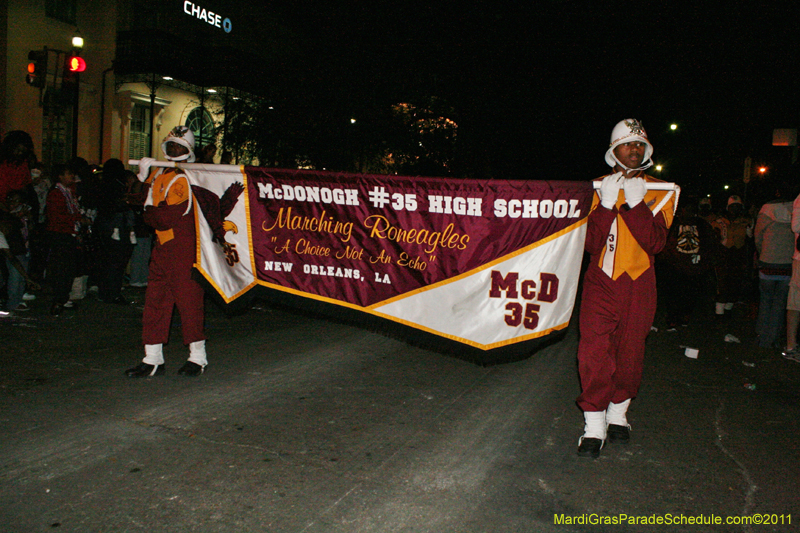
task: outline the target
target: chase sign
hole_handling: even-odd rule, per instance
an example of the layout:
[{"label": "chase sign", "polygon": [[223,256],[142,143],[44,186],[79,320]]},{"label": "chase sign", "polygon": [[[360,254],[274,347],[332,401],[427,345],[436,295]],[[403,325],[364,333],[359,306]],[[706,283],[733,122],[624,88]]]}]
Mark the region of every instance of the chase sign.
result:
[{"label": "chase sign", "polygon": [[219,14],[204,8],[188,0],[185,0],[183,4],[183,10],[186,14],[203,21],[217,28],[223,29],[226,33],[230,33],[232,30],[232,23],[230,19]]}]

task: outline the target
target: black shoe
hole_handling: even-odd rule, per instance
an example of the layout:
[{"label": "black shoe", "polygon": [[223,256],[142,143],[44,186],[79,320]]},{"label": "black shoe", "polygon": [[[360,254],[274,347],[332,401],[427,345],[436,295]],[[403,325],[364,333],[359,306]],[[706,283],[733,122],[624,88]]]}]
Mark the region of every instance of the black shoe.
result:
[{"label": "black shoe", "polygon": [[63,305],[59,304],[53,304],[53,305],[50,310],[50,314],[54,316],[57,316],[61,314],[63,310]]},{"label": "black shoe", "polygon": [[163,375],[165,372],[165,367],[163,364],[157,365],[152,365],[142,362],[136,366],[125,371],[126,376],[133,378],[156,376]]},{"label": "black shoe", "polygon": [[178,371],[178,375],[184,375],[190,377],[195,377],[203,374],[205,367],[190,361],[187,361]]},{"label": "black shoe", "polygon": [[590,457],[595,459],[600,456],[600,451],[603,446],[603,440],[597,438],[585,437],[581,437],[579,442],[578,455],[584,457]]},{"label": "black shoe", "polygon": [[123,296],[119,295],[113,299],[109,301],[105,301],[104,303],[108,303],[113,304],[126,306],[130,304],[129,303]]},{"label": "black shoe", "polygon": [[609,424],[607,430],[607,437],[610,443],[618,443],[627,444],[630,440],[630,426],[625,425]]}]

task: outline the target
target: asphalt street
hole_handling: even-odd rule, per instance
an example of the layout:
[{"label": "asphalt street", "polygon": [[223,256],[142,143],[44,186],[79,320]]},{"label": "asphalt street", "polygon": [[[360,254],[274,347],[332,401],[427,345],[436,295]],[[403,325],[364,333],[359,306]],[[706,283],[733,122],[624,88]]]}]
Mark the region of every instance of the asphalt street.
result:
[{"label": "asphalt street", "polygon": [[[800,425],[800,364],[784,360],[777,351],[753,348],[752,309],[738,304],[731,320],[719,322],[699,310],[688,327],[668,333],[660,315],[649,338],[644,385],[629,413],[633,439],[629,445],[608,445],[596,461],[575,455],[583,417],[574,402],[579,390],[575,359],[577,343],[576,319],[565,339],[517,363],[482,367],[361,329],[258,302],[242,313],[230,317],[212,303],[206,307],[209,365],[202,377],[189,378],[175,374],[188,353],[174,325],[172,343],[166,347],[167,374],[158,378],[128,379],[123,371],[140,361],[141,290],[125,289],[132,306],[107,305],[91,298],[59,317],[50,317],[46,294],[33,303],[31,312],[0,322],[0,532],[128,532],[577,532],[592,531],[747,532],[794,531],[800,522],[798,429]],[[697,360],[684,356],[685,346],[698,349]]]}]

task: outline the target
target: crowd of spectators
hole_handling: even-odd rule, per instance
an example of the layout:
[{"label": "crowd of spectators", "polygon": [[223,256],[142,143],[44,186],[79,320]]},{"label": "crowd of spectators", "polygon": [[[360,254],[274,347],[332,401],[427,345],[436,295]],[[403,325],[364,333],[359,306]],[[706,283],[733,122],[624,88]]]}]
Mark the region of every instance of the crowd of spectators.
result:
[{"label": "crowd of spectators", "polygon": [[730,195],[722,205],[714,206],[709,198],[692,196],[691,191],[684,191],[664,251],[657,256],[659,287],[659,305],[664,311],[669,332],[688,326],[693,312],[713,314],[718,321],[728,321],[737,305],[741,314],[752,323],[758,348],[780,352],[790,361],[800,362],[800,349],[796,348],[797,321],[791,322],[800,311],[792,311],[793,305],[789,297],[792,280],[793,257],[800,255],[796,248],[797,236],[800,226],[800,199],[798,185],[784,179],[763,182],[761,199],[749,204],[738,195]]},{"label": "crowd of spectators", "polygon": [[51,315],[59,316],[66,309],[74,308],[90,293],[95,292],[101,301],[114,305],[128,305],[121,289],[130,275],[130,283],[136,287],[146,287],[151,231],[141,220],[143,199],[138,179],[117,159],[108,159],[102,166],[92,165],[80,157],[45,168],[37,159],[31,137],[21,130],[6,133],[0,146],[0,250],[4,257],[0,262],[0,310],[6,315],[26,312],[37,298],[50,297],[49,308]]},{"label": "crowd of spectators", "polygon": [[[27,311],[32,301],[46,293],[51,294],[50,313],[58,316],[66,309],[75,308],[89,293],[96,293],[99,300],[112,305],[129,305],[122,291],[124,284],[140,289],[147,286],[153,231],[143,220],[142,213],[146,193],[136,175],[117,159],[108,159],[102,166],[92,165],[79,156],[46,169],[37,158],[31,136],[24,131],[8,131],[0,146],[0,255],[0,310],[6,315]],[[213,163],[217,146],[210,144],[201,149],[203,163]],[[231,163],[231,152],[224,151],[221,162]]]}]

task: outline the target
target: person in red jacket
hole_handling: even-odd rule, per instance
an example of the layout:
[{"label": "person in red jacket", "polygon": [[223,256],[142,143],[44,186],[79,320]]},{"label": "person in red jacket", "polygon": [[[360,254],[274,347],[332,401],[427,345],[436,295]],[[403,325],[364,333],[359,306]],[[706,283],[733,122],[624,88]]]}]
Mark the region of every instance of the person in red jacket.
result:
[{"label": "person in red jacket", "polygon": [[82,215],[75,191],[77,177],[65,164],[54,165],[52,174],[56,177],[57,183],[48,194],[46,204],[46,230],[50,247],[47,269],[47,276],[53,291],[52,315],[59,315],[68,301],[73,281],[76,275],[78,263],[78,236],[82,223],[88,222]]},{"label": "person in red jacket", "polygon": [[591,256],[585,276],[580,313],[580,339],[577,356],[582,392],[576,402],[584,413],[584,434],[579,440],[578,455],[597,458],[607,438],[612,442],[629,442],[630,430],[626,415],[631,399],[637,396],[642,374],[646,338],[652,325],[656,309],[656,292],[654,256],[664,248],[677,203],[677,195],[672,191],[648,190],[648,183],[661,181],[643,173],[652,163],[653,148],[641,123],[633,118],[618,123],[613,130],[605,159],[615,172],[601,179],[588,219],[585,249]]},{"label": "person in red jacket", "polygon": [[[207,363],[204,328],[204,290],[191,276],[196,254],[196,234],[191,187],[186,175],[178,168],[157,168],[150,172],[153,159],[143,158],[139,166],[139,179],[149,186],[143,214],[144,221],[155,229],[156,242],[152,251],[143,317],[143,340],[146,357],[136,366],[125,371],[128,377],[145,377],[165,374],[163,346],[168,340],[173,308],[177,307],[181,317],[183,341],[189,348],[189,360],[179,369],[178,374],[193,377],[203,373]],[[194,137],[190,129],[179,125],[171,131],[162,144],[162,150],[169,161],[194,162]]]},{"label": "person in red jacket", "polygon": [[31,170],[36,161],[32,139],[28,133],[18,130],[7,132],[0,146],[0,209],[7,210],[5,204],[7,195],[12,191],[22,190],[32,183]]}]

